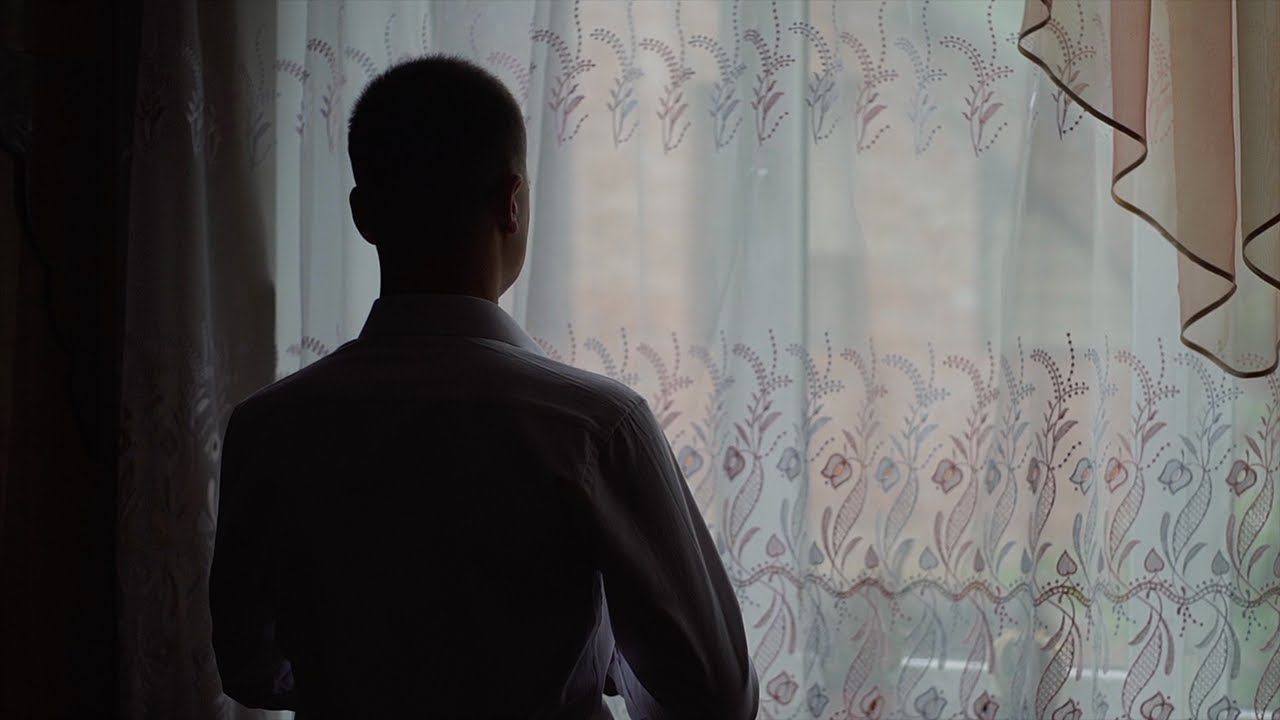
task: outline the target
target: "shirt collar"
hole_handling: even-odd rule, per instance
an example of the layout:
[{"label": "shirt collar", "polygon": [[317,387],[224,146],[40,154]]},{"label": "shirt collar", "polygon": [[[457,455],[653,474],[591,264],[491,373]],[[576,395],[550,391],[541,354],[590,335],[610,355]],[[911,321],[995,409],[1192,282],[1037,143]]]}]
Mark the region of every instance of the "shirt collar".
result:
[{"label": "shirt collar", "polygon": [[446,336],[484,338],[500,341],[542,355],[540,347],[509,315],[496,304],[482,298],[464,295],[438,294],[399,294],[380,297],[375,301],[361,332],[360,338],[396,336]]}]

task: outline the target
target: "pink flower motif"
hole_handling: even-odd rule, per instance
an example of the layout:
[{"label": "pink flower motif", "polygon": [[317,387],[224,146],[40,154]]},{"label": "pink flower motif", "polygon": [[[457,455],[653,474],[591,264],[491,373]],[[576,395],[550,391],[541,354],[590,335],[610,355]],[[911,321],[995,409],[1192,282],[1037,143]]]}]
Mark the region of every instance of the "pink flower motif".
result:
[{"label": "pink flower motif", "polygon": [[1082,716],[1082,710],[1075,699],[1069,699],[1054,710],[1051,716],[1051,720],[1081,720]]},{"label": "pink flower motif", "polygon": [[766,690],[771,697],[780,704],[788,704],[793,698],[798,688],[798,684],[794,680],[790,674],[784,671],[775,676],[766,686]]},{"label": "pink flower motif", "polygon": [[1127,481],[1129,472],[1126,466],[1117,458],[1113,457],[1108,462],[1106,467],[1105,478],[1107,486],[1109,491],[1114,492]]},{"label": "pink flower motif", "polygon": [[781,555],[785,552],[785,545],[776,534],[771,536],[766,546],[766,551],[768,555],[775,558]]},{"label": "pink flower motif", "polygon": [[745,467],[745,459],[741,453],[737,448],[730,446],[726,452],[723,463],[723,468],[729,479],[733,479],[742,472]]},{"label": "pink flower motif", "polygon": [[881,720],[885,706],[885,699],[878,687],[873,687],[864,697],[861,704],[861,709],[864,717],[868,720]]},{"label": "pink flower motif", "polygon": [[943,459],[939,463],[932,477],[932,481],[942,489],[944,493],[948,493],[961,483],[963,476],[962,470],[950,459]]},{"label": "pink flower motif", "polygon": [[1157,692],[1144,701],[1140,707],[1141,716],[1143,720],[1169,720],[1175,709],[1172,703],[1166,699],[1162,692]]},{"label": "pink flower motif", "polygon": [[1233,464],[1226,478],[1226,482],[1231,489],[1237,496],[1241,496],[1244,492],[1251,488],[1256,482],[1257,476],[1256,470],[1243,460],[1236,460]]},{"label": "pink flower motif", "polygon": [[852,477],[852,467],[845,457],[839,453],[833,453],[829,458],[821,472],[822,477],[827,478],[832,488],[837,488]]},{"label": "pink flower motif", "polygon": [[1161,571],[1165,568],[1165,562],[1153,548],[1148,553],[1144,561],[1144,568],[1151,573],[1157,573]]},{"label": "pink flower motif", "polygon": [[1057,562],[1056,567],[1058,573],[1065,577],[1075,574],[1078,569],[1077,563],[1072,559],[1065,550],[1061,555]]},{"label": "pink flower motif", "polygon": [[1000,705],[988,692],[984,691],[973,703],[973,710],[977,720],[995,720]]}]

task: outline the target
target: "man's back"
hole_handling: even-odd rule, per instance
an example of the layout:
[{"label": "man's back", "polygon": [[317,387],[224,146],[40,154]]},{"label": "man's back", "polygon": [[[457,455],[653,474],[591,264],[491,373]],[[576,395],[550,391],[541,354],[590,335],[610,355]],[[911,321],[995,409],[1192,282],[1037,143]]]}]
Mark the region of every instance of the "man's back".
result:
[{"label": "man's back", "polygon": [[[232,578],[216,566],[245,560],[275,592],[272,611],[275,638],[297,681],[297,704],[310,716],[375,717],[393,711],[428,717],[601,718],[600,695],[611,666],[624,694],[659,717],[678,717],[698,693],[725,694],[712,716],[747,717],[755,690],[734,599],[672,459],[643,401],[623,385],[549,360],[491,302],[459,296],[408,296],[380,300],[360,338],[238,407],[225,445],[223,515],[247,518],[243,532],[220,527],[214,581],[215,643],[221,665],[242,639],[218,635],[220,618],[248,613],[239,597],[271,588],[242,588],[255,574],[240,567]],[[604,618],[603,584],[614,623]],[[236,549],[257,536],[261,547]]]}]

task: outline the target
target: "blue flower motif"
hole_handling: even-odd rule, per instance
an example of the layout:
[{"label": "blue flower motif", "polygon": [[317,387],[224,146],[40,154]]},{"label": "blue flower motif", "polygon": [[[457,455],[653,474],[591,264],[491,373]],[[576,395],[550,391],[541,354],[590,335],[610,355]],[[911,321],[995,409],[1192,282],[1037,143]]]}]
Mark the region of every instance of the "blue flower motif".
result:
[{"label": "blue flower motif", "polygon": [[800,474],[802,467],[802,460],[798,451],[793,447],[787,447],[784,451],[776,467],[785,474],[789,480],[793,480]]},{"label": "blue flower motif", "polygon": [[1243,460],[1236,460],[1233,464],[1226,479],[1226,482],[1236,496],[1240,496],[1254,485],[1257,479],[1257,472]]},{"label": "blue flower motif", "polygon": [[919,561],[920,567],[925,570],[931,570],[937,567],[939,562],[936,556],[929,547],[925,547],[920,556]]},{"label": "blue flower motif", "polygon": [[811,714],[815,717],[819,717],[827,705],[829,701],[828,697],[821,686],[816,683],[808,690],[806,697],[807,706]]},{"label": "blue flower motif", "polygon": [[825,555],[815,542],[813,542],[809,550],[809,560],[811,564],[816,565],[821,564],[825,558]]},{"label": "blue flower motif", "polygon": [[997,487],[1001,480],[1001,474],[999,469],[994,461],[989,461],[987,467],[984,477],[984,486],[988,493],[993,493]]},{"label": "blue flower motif", "polygon": [[1081,458],[1078,462],[1070,478],[1070,482],[1078,488],[1083,493],[1087,494],[1091,488],[1094,480],[1094,466],[1091,460],[1087,458]]},{"label": "blue flower motif", "polygon": [[881,459],[877,467],[876,473],[876,477],[883,489],[887,491],[893,488],[899,481],[901,477],[901,473],[897,465],[890,458],[886,457]]},{"label": "blue flower motif", "polygon": [[936,686],[933,686],[915,698],[914,707],[924,720],[939,720],[947,702]]},{"label": "blue flower motif", "polygon": [[677,456],[678,463],[683,472],[686,477],[690,477],[700,470],[704,462],[701,454],[695,449],[687,445],[682,447]]},{"label": "blue flower motif", "polygon": [[1176,494],[1190,484],[1192,480],[1192,472],[1178,459],[1169,459],[1159,476],[1158,482],[1166,487],[1171,494]]}]

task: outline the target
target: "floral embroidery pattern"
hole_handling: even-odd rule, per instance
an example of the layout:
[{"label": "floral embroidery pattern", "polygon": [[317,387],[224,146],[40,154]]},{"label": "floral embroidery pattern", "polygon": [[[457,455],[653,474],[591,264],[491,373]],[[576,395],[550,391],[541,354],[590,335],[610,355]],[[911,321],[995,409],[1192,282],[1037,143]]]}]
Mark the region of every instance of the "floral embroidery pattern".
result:
[{"label": "floral embroidery pattern", "polygon": [[605,43],[612,51],[617,59],[621,72],[614,80],[606,106],[612,114],[612,126],[613,144],[617,146],[628,140],[635,131],[636,123],[635,119],[629,119],[639,103],[636,97],[636,81],[644,75],[637,63],[637,46],[634,16],[634,0],[627,0],[626,7],[628,41],[625,43],[616,33],[606,28],[597,28],[591,31],[590,37]]},{"label": "floral embroidery pattern", "polygon": [[767,42],[759,29],[751,28],[743,33],[743,39],[755,49],[760,60],[760,71],[756,74],[753,89],[753,98],[750,105],[755,112],[755,121],[757,140],[761,145],[775,134],[782,121],[790,114],[787,110],[776,116],[772,114],[777,103],[785,93],[779,86],[778,72],[795,62],[795,58],[781,51],[781,23],[779,19],[777,0],[771,0],[771,8],[773,31],[773,44]]},{"label": "floral embroidery pattern", "polygon": [[734,138],[743,118],[738,112],[739,100],[736,96],[736,81],[745,73],[746,65],[741,61],[740,50],[739,16],[741,0],[733,0],[731,19],[732,52],[726,50],[717,39],[701,34],[691,37],[690,46],[703,49],[710,53],[715,60],[720,77],[712,86],[709,101],[709,114],[712,119],[715,147],[717,151],[722,149]]},{"label": "floral embroidery pattern", "polygon": [[998,64],[998,42],[993,19],[994,0],[989,0],[986,13],[991,52],[987,55],[968,39],[954,35],[944,36],[940,42],[941,46],[957,51],[967,58],[974,72],[975,80],[968,86],[969,94],[966,100],[966,108],[961,114],[969,124],[970,140],[975,156],[980,156],[990,148],[1008,123],[1002,122],[992,130],[988,127],[1004,104],[994,98],[998,81],[1013,75],[1012,67]]},{"label": "floral embroidery pattern", "polygon": [[839,120],[839,116],[833,115],[828,125],[828,118],[839,99],[838,76],[843,67],[836,54],[819,29],[808,23],[794,23],[790,29],[805,38],[819,55],[821,71],[814,71],[812,80],[806,86],[805,104],[809,108],[810,130],[812,139],[816,143],[829,137],[834,131],[834,126]]},{"label": "floral embroidery pattern", "polygon": [[252,71],[242,62],[239,67],[246,91],[238,94],[237,99],[243,107],[244,119],[243,138],[245,138],[251,168],[255,168],[266,159],[274,148],[276,141],[273,135],[274,124],[267,114],[273,110],[272,104],[279,95],[278,91],[272,91],[267,75],[267,65],[264,59],[263,48],[263,32],[260,28],[254,38],[254,54],[255,66]]},{"label": "floral embroidery pattern", "polygon": [[941,126],[934,123],[933,116],[938,107],[929,93],[929,86],[938,83],[946,77],[946,71],[932,66],[932,44],[929,27],[928,14],[930,0],[923,0],[920,19],[921,29],[920,33],[921,47],[917,48],[910,38],[900,37],[893,43],[906,54],[909,60],[916,85],[907,114],[908,118],[912,121],[914,149],[917,156],[921,155],[928,149]]},{"label": "floral embroidery pattern", "polygon": [[880,99],[878,87],[897,78],[899,73],[885,65],[887,46],[884,16],[888,0],[881,0],[876,19],[879,53],[874,55],[859,38],[846,31],[839,32],[840,42],[853,50],[860,76],[854,98],[854,128],[855,146],[860,153],[875,144],[888,125],[883,125],[870,134],[873,122],[887,107]]},{"label": "floral embroidery pattern", "polygon": [[[482,9],[473,19],[469,33],[469,44],[471,51],[471,57],[509,84],[511,90],[525,112],[525,123],[529,123],[528,107],[529,92],[534,66],[533,61],[522,61],[507,50],[493,50],[486,53],[481,51],[477,39],[477,30],[480,23],[487,15]],[[428,19],[424,14],[423,27],[423,45],[425,53],[428,34]]]},{"label": "floral embroidery pattern", "polygon": [[[1054,73],[1070,87],[1071,93],[1079,96],[1088,89],[1089,83],[1081,79],[1082,64],[1096,56],[1095,48],[1086,43],[1085,17],[1083,4],[1077,0],[1076,4],[1078,24],[1074,32],[1068,32],[1056,14],[1044,27],[1060,46],[1061,61],[1054,66]],[[1056,85],[1051,95],[1055,106],[1055,120],[1060,138],[1077,127],[1085,115],[1084,111],[1075,107],[1071,95]]]},{"label": "floral embroidery pattern", "polygon": [[[1258,708],[1273,708],[1280,688],[1280,625],[1274,621],[1280,587],[1280,550],[1264,539],[1280,465],[1280,380],[1243,381],[1225,376],[1193,354],[1160,352],[1149,361],[1108,345],[1080,350],[1069,335],[1060,350],[1015,348],[1009,355],[919,357],[880,353],[875,347],[813,350],[794,344],[695,346],[685,352],[702,363],[691,375],[679,374],[677,340],[659,360],[657,346],[640,345],[650,369],[632,367],[625,333],[613,353],[598,339],[587,340],[586,366],[629,381],[646,396],[666,429],[740,594],[754,659],[762,678],[762,705],[773,718],[946,717],[956,707],[975,718],[1039,717],[1067,720],[1106,716],[1111,707],[1136,717],[1233,716],[1227,681],[1241,682],[1243,652],[1265,653],[1268,663],[1254,672]],[[1222,410],[1240,401],[1246,385],[1269,398],[1261,423],[1242,433],[1227,422]],[[1133,648],[1120,672],[1105,687],[1082,676],[1105,662],[1112,644]],[[1179,655],[1195,664],[1185,695],[1175,696],[1157,679],[1169,676]],[[1196,399],[1200,415],[1171,437],[1168,416],[1182,397]],[[1005,683],[1030,683],[1030,695],[1008,695]],[[1169,375],[1187,372],[1193,384],[1182,388]],[[1206,522],[1213,506],[1227,527]],[[1123,374],[1132,396],[1118,393]],[[1135,535],[1136,525],[1160,529]],[[1029,518],[1020,531],[1012,518]]]},{"label": "floral embroidery pattern", "polygon": [[309,38],[306,44],[307,53],[317,55],[323,59],[329,71],[328,80],[320,92],[319,103],[319,113],[324,120],[329,152],[336,152],[343,135],[346,119],[342,96],[346,83],[346,76],[343,70],[343,64],[339,59],[337,49],[327,41],[317,38]]},{"label": "floral embroidery pattern", "polygon": [[694,75],[693,70],[686,65],[686,46],[683,27],[680,18],[681,7],[680,0],[676,0],[674,8],[675,16],[674,27],[677,34],[676,51],[660,40],[650,37],[639,42],[642,49],[655,53],[663,62],[667,72],[667,83],[663,85],[656,116],[660,120],[664,153],[669,153],[680,145],[692,123],[684,117],[690,105],[684,96],[683,85]]},{"label": "floral embroidery pattern", "polygon": [[188,45],[181,47],[180,55],[191,76],[191,88],[184,107],[184,116],[188,124],[192,153],[212,166],[216,162],[221,140],[221,133],[216,118],[214,105],[208,102],[205,89],[206,75],[198,50]]},{"label": "floral embroidery pattern", "polygon": [[574,79],[594,67],[595,61],[582,57],[581,36],[581,0],[573,0],[574,47],[571,53],[568,44],[554,31],[543,28],[533,29],[531,37],[532,41],[548,44],[557,60],[559,71],[552,79],[548,93],[547,106],[555,120],[557,142],[562,145],[576,136],[587,116],[584,112],[570,127],[570,121],[574,112],[586,97],[579,90],[579,85]]}]

